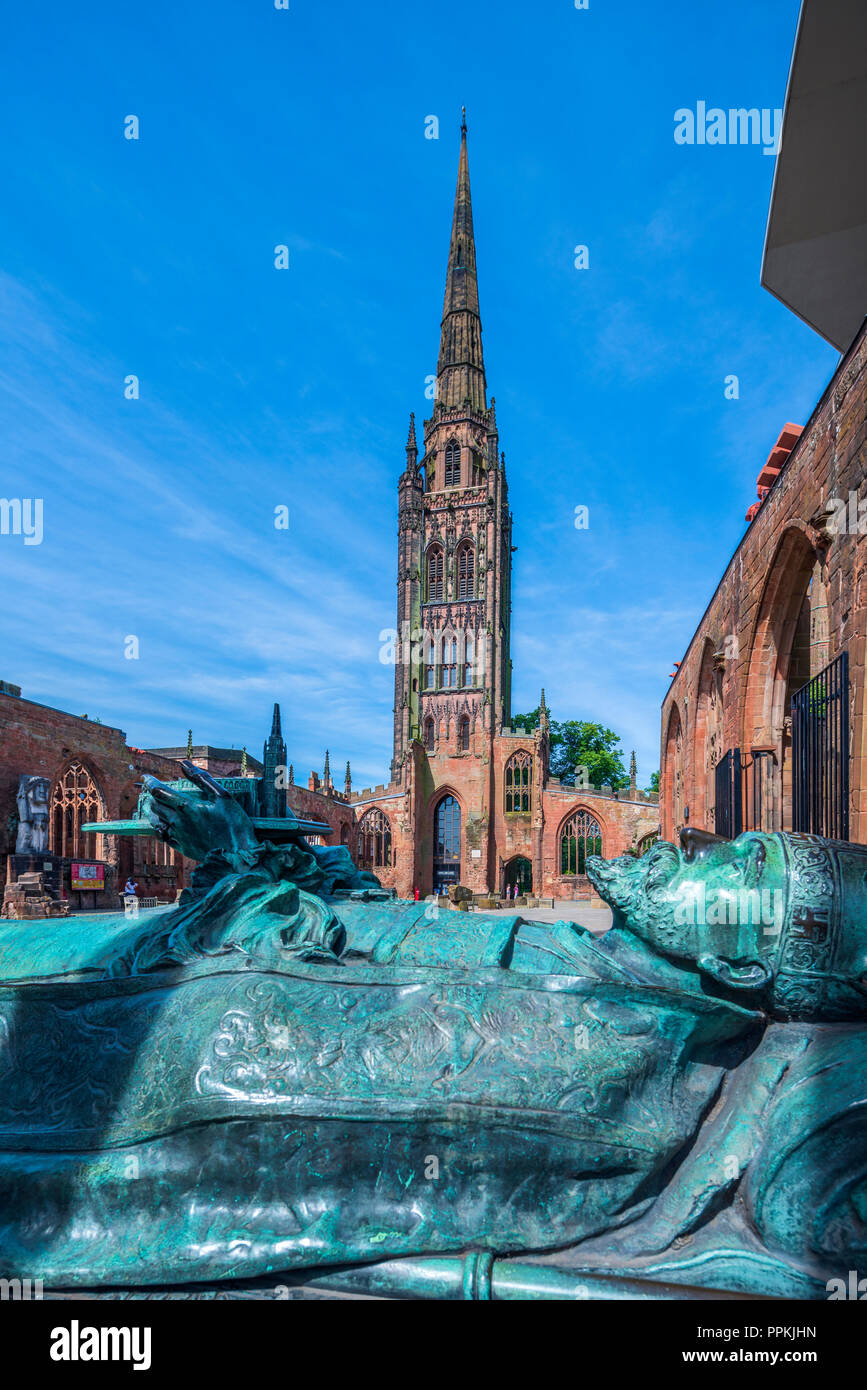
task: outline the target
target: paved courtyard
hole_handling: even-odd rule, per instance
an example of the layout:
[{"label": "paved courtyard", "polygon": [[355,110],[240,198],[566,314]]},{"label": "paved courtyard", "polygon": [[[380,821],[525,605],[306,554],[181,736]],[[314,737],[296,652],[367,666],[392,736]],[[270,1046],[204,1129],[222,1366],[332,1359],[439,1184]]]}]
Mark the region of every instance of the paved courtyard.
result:
[{"label": "paved courtyard", "polygon": [[603,933],[612,926],[612,913],[609,907],[592,907],[585,903],[574,901],[556,901],[554,907],[522,908],[515,909],[529,920],[545,922],[565,921],[573,921],[597,933]]}]

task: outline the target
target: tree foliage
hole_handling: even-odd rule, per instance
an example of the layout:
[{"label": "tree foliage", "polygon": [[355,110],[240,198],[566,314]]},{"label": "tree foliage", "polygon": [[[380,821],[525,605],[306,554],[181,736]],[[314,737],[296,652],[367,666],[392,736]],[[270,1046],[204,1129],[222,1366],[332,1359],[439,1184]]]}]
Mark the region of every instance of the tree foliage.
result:
[{"label": "tree foliage", "polygon": [[[619,736],[613,731],[598,723],[579,720],[557,721],[549,717],[550,739],[550,773],[567,785],[576,785],[576,769],[583,769],[577,776],[578,785],[624,787],[629,786],[629,777],[624,765]],[[530,733],[539,728],[540,710],[539,706],[533,711],[512,716],[512,727]]]}]

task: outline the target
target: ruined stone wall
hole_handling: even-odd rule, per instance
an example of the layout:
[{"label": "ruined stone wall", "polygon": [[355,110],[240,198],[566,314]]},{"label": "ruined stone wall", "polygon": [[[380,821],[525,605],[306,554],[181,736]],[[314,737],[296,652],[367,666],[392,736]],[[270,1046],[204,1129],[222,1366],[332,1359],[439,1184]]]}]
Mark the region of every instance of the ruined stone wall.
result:
[{"label": "ruined stone wall", "polygon": [[[662,706],[661,809],[663,837],[673,840],[683,824],[715,829],[714,769],[727,750],[739,748],[745,764],[744,778],[751,779],[754,755],[766,756],[770,779],[762,799],[764,829],[792,827],[791,693],[844,650],[848,652],[850,677],[850,839],[867,842],[867,792],[864,705],[865,621],[867,617],[867,544],[867,503],[865,449],[867,430],[867,337],[862,326],[736,550],[698,626]],[[752,784],[745,790],[747,826],[755,819]]]},{"label": "ruined stone wall", "polygon": [[[0,692],[0,863],[15,850],[16,798],[20,773],[48,777],[53,785],[74,759],[86,766],[103,800],[106,819],[129,819],[136,805],[142,774],[149,773],[169,781],[182,775],[177,762],[127,745],[124,731],[27,700]],[[140,841],[137,855],[130,841],[117,836],[102,836],[102,856],[107,865],[106,890],[88,894],[73,892],[66,880],[66,890],[73,907],[117,907],[116,890],[135,867],[140,896],[153,896],[170,902],[187,881],[193,864],[152,841]]]}]

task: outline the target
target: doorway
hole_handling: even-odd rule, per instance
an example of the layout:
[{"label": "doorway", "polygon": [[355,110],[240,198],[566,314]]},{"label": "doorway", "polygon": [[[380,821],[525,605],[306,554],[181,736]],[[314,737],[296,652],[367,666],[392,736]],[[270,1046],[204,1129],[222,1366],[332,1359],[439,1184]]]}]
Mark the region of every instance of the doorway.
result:
[{"label": "doorway", "polygon": [[532,865],[529,859],[517,856],[506,864],[504,874],[505,888],[513,897],[517,887],[517,897],[532,893]]},{"label": "doorway", "polygon": [[449,885],[458,883],[460,876],[460,839],[461,829],[459,804],[454,796],[446,795],[438,804],[435,811],[434,828],[433,893],[445,893]]}]

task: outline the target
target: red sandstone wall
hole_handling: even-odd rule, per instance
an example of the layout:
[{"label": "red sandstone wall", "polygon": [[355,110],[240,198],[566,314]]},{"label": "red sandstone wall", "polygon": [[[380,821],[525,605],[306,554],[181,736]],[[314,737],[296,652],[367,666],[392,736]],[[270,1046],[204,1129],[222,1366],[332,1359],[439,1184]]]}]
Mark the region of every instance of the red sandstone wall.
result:
[{"label": "red sandstone wall", "polygon": [[[373,870],[385,886],[394,888],[400,897],[411,898],[417,886],[422,897],[431,892],[434,807],[445,793],[454,794],[461,808],[461,882],[479,893],[502,891],[505,865],[516,856],[527,858],[533,866],[535,890],[544,896],[569,899],[590,893],[587,879],[560,875],[560,832],[563,824],[578,808],[587,808],[600,824],[603,856],[611,858],[633,849],[641,839],[659,830],[659,809],[656,801],[639,795],[635,801],[591,791],[579,793],[554,781],[539,789],[539,736],[502,736],[494,738],[491,760],[472,751],[462,754],[452,747],[441,747],[430,757],[418,743],[406,785],[381,786],[358,795],[352,802],[357,821],[374,806],[388,817],[392,833],[393,865]],[[534,753],[534,786],[530,813],[505,813],[505,765],[519,748]],[[471,853],[476,845],[483,850],[478,860]]]},{"label": "red sandstone wall", "polygon": [[599,823],[602,837],[602,856],[607,859],[615,858],[636,848],[642,839],[657,832],[659,827],[659,808],[657,802],[648,798],[628,800],[624,791],[617,798],[587,791],[577,794],[574,788],[560,788],[550,783],[543,794],[545,822],[542,844],[542,895],[564,899],[584,896],[588,889],[583,880],[560,874],[560,832],[564,823],[579,809],[587,809]]},{"label": "red sandstone wall", "polygon": [[323,843],[331,846],[346,843],[353,855],[355,851],[354,830],[354,815],[351,805],[340,798],[321,791],[314,791],[293,784],[287,788],[287,799],[289,807],[301,819],[324,821],[332,827],[332,836],[323,839]]},{"label": "red sandstone wall", "polygon": [[[867,337],[863,328],[818,404],[808,424],[735,553],[693,637],[662,706],[661,804],[663,837],[673,840],[683,822],[684,807],[690,807],[690,824],[712,829],[709,773],[709,683],[718,680],[722,707],[720,736],[715,753],[739,746],[745,755],[755,748],[771,748],[783,764],[788,750],[784,691],[797,613],[811,571],[816,573],[827,597],[828,629],[827,660],[848,649],[851,682],[850,839],[867,843],[867,753],[864,714],[865,620],[867,616],[867,548],[864,535],[828,532],[829,501],[856,493],[860,502],[865,500],[865,434],[867,430]],[[791,789],[781,786],[782,829],[791,827]],[[680,757],[674,732],[679,718],[682,732]]]},{"label": "red sandstone wall", "polygon": [[[86,765],[97,784],[104,801],[107,819],[129,818],[139,795],[135,785],[146,771],[167,780],[181,775],[176,762],[128,747],[123,731],[16,697],[0,694],[0,856],[14,851],[14,817],[19,774],[47,776],[53,783],[71,760],[76,758]],[[173,856],[175,862],[169,866],[156,863],[160,855],[152,852],[149,841],[142,869],[137,869],[140,896],[157,896],[170,901],[187,880],[191,865],[180,856]],[[116,836],[103,837],[104,857],[119,878],[132,868],[132,845]],[[90,897],[115,907],[110,890]],[[81,905],[79,894],[71,894],[74,905]]]}]

